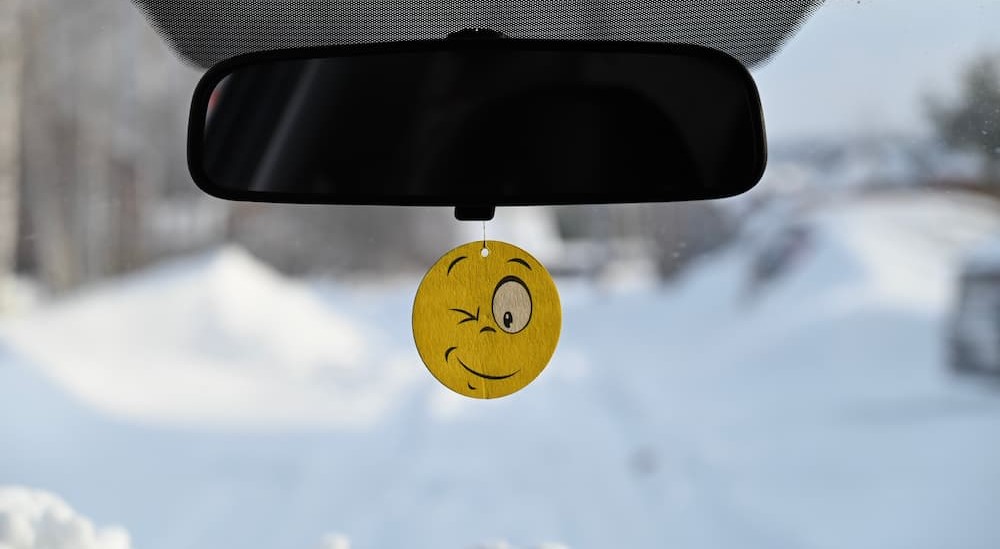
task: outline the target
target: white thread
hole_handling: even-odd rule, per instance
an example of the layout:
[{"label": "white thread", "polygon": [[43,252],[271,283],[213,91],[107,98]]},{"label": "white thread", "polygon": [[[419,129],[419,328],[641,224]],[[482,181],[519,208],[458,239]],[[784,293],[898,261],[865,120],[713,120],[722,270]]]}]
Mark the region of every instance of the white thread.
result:
[{"label": "white thread", "polygon": [[485,258],[489,255],[489,250],[487,246],[486,229],[486,222],[484,221],[482,222],[483,230],[483,246],[481,252],[481,256]]}]

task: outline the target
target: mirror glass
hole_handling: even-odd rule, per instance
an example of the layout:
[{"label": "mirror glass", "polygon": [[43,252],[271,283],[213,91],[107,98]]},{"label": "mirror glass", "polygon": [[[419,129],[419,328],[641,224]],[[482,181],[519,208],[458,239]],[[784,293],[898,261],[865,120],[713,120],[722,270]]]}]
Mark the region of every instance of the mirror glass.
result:
[{"label": "mirror glass", "polygon": [[487,46],[447,40],[406,48],[307,50],[238,59],[210,70],[200,84],[193,105],[188,158],[196,181],[207,192],[224,198],[280,202],[429,205],[507,205],[669,201],[725,197],[743,192],[758,182],[765,164],[764,132],[757,89],[745,68],[727,55],[699,47],[670,45],[575,45],[566,42],[502,40]]}]

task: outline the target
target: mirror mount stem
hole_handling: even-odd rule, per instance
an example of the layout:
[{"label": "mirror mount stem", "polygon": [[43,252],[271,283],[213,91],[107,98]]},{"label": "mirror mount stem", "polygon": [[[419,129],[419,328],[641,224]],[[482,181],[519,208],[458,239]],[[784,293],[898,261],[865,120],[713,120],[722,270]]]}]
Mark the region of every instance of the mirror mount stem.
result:
[{"label": "mirror mount stem", "polygon": [[450,40],[466,40],[471,39],[475,40],[506,39],[510,37],[505,34],[491,29],[481,28],[468,28],[449,33],[446,38]]},{"label": "mirror mount stem", "polygon": [[492,220],[495,214],[495,206],[491,205],[461,205],[455,207],[454,214],[456,219],[460,221],[488,221]]}]

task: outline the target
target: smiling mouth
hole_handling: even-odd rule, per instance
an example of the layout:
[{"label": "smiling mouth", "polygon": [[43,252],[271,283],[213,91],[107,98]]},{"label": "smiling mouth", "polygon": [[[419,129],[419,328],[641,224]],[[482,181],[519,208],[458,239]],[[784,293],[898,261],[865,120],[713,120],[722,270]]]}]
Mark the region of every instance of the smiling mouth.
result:
[{"label": "smiling mouth", "polygon": [[500,379],[506,379],[515,375],[522,370],[517,370],[512,373],[508,374],[504,376],[492,376],[480,373],[467,366],[460,358],[456,357],[458,361],[466,371],[473,375],[478,376],[484,379],[491,379],[495,380]]},{"label": "smiling mouth", "polygon": [[506,375],[498,376],[493,376],[481,373],[476,371],[472,369],[468,366],[459,358],[457,358],[458,363],[467,371],[481,378],[492,380],[501,380],[509,378],[517,374],[520,370],[514,372]]},{"label": "smiling mouth", "polygon": [[[476,376],[484,379],[493,380],[500,380],[507,379],[517,374],[521,370],[517,370],[509,374],[497,376],[485,374],[477,371],[471,368],[467,365],[458,357],[455,358],[463,369]],[[447,362],[452,352],[456,350],[456,347],[450,347],[445,353],[445,360]]]}]

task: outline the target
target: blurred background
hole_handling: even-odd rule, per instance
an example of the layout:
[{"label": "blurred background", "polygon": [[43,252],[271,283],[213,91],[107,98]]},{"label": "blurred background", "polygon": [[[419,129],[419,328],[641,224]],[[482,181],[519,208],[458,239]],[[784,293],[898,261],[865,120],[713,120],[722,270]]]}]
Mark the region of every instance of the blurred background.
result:
[{"label": "blurred background", "polygon": [[433,382],[411,345],[409,306],[423,272],[446,250],[482,236],[482,224],[455,222],[451,210],[226,203],[202,194],[189,179],[184,150],[188,103],[200,71],[179,61],[130,1],[4,0],[0,3],[0,546],[21,547],[793,547],[1000,547],[999,505],[1000,353],[1000,37],[1000,3],[826,2],[770,62],[756,69],[770,137],[768,171],[757,189],[730,200],[673,204],[504,209],[485,227],[489,238],[509,241],[534,253],[556,277],[564,303],[563,341],[547,371],[523,392],[495,402],[466,401]]}]

